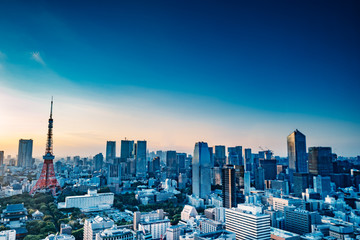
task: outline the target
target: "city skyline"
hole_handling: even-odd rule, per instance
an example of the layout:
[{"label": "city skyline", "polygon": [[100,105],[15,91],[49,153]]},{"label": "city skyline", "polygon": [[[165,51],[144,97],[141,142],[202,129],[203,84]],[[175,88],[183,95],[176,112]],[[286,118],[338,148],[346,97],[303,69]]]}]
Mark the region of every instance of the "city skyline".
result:
[{"label": "city skyline", "polygon": [[94,156],[100,152],[105,153],[106,141],[127,139],[136,140],[147,140],[149,150],[173,150],[192,154],[195,143],[201,141],[209,142],[209,146],[224,145],[228,147],[240,146],[258,151],[260,146],[270,148],[276,155],[287,156],[286,137],[297,128],[307,136],[307,147],[318,146],[331,147],[333,152],[341,156],[357,156],[360,142],[359,79],[360,34],[358,30],[359,4],[355,2],[342,3],[330,1],[326,3],[326,8],[319,2],[308,5],[284,2],[273,4],[263,1],[260,8],[256,3],[235,3],[230,6],[225,3],[210,2],[206,5],[195,3],[184,5],[178,2],[168,3],[146,3],[141,4],[114,2],[101,6],[89,2],[85,8],[81,4],[73,3],[71,7],[60,3],[29,3],[25,1],[0,2],[0,17],[8,21],[0,21],[0,29],[4,34],[0,41],[0,108],[3,113],[0,119],[1,132],[0,145],[6,155],[16,156],[19,139],[33,139],[33,156],[40,158],[46,142],[45,133],[48,100],[54,94],[54,153],[57,158],[69,155]]}]

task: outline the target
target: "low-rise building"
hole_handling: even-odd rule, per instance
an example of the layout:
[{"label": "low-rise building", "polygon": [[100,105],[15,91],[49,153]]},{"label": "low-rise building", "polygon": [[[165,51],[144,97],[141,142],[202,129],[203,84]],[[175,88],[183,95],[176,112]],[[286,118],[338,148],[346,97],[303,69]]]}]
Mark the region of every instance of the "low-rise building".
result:
[{"label": "low-rise building", "polygon": [[129,229],[125,228],[118,228],[115,224],[114,226],[108,229],[106,229],[96,234],[96,240],[135,240],[136,236],[135,232]]},{"label": "low-rise building", "polygon": [[77,208],[81,209],[81,211],[89,212],[90,211],[97,211],[106,209],[110,209],[112,207],[114,200],[114,193],[97,193],[97,190],[95,190],[89,189],[87,194],[86,195],[76,196],[68,196],[65,198],[65,202],[61,202],[57,205],[59,209],[64,208]]},{"label": "low-rise building", "polygon": [[0,234],[0,240],[15,240],[16,238],[16,230],[4,230],[6,231],[1,231]]}]

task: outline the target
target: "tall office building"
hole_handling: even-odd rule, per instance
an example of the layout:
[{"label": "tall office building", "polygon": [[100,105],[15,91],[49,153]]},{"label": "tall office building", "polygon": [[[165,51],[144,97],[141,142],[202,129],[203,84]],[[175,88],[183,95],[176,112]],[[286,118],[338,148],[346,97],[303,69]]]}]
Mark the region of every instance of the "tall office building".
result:
[{"label": "tall office building", "polygon": [[249,171],[245,171],[244,176],[244,194],[245,196],[250,195],[250,189],[251,185],[250,184],[251,182],[250,173]]},{"label": "tall office building", "polygon": [[139,178],[145,178],[146,176],[146,168],[147,164],[146,161],[147,147],[147,143],[144,139],[144,141],[137,141],[136,148],[136,177]]},{"label": "tall office building", "polygon": [[186,153],[177,153],[177,157],[178,169],[179,173],[186,173],[186,165],[185,163],[187,155]]},{"label": "tall office building", "polygon": [[18,160],[17,165],[18,167],[29,168],[33,165],[32,150],[33,152],[33,140],[31,139],[28,140],[22,139],[19,140],[18,155]]},{"label": "tall office building", "polygon": [[236,178],[235,173],[235,166],[233,165],[225,165],[222,169],[222,191],[223,207],[229,208],[234,207],[236,207],[236,186],[235,182]]},{"label": "tall office building", "polygon": [[252,152],[250,148],[246,148],[245,150],[244,148],[244,156],[245,154],[244,159],[245,160],[244,163],[245,171],[252,171],[253,160],[252,156]]},{"label": "tall office building", "polygon": [[134,141],[124,139],[126,140],[121,140],[121,152],[120,157],[123,159],[133,158],[134,156]]},{"label": "tall office building", "polygon": [[211,167],[214,167],[214,151],[213,147],[209,147],[210,157]]},{"label": "tall office building", "polygon": [[238,146],[234,147],[228,147],[228,164],[237,165],[243,165],[242,146]]},{"label": "tall office building", "polygon": [[288,156],[289,164],[289,169],[293,172],[304,172],[304,173],[308,172],[307,156],[306,151],[306,140],[305,135],[296,129],[296,130],[287,137]]},{"label": "tall office building", "polygon": [[225,147],[226,146],[217,145],[219,146],[215,146],[214,164],[214,166],[222,167],[226,162]]},{"label": "tall office building", "polygon": [[0,165],[3,165],[4,163],[4,151],[0,151]]},{"label": "tall office building", "polygon": [[310,147],[309,150],[309,172],[312,174],[317,175],[328,176],[333,173],[332,152],[331,147]]},{"label": "tall office building", "polygon": [[104,158],[102,153],[100,153],[94,156],[94,170],[96,171],[100,171],[102,169],[104,161],[103,162]]},{"label": "tall office building", "polygon": [[167,151],[166,154],[166,167],[167,171],[166,174],[167,178],[173,179],[177,179],[179,173],[178,168],[177,154],[176,151]]},{"label": "tall office building", "polygon": [[192,190],[193,194],[201,198],[206,198],[210,195],[211,191],[210,164],[210,155],[207,142],[197,142],[195,145],[193,160],[192,165]]},{"label": "tall office building", "polygon": [[113,163],[115,159],[116,155],[116,142],[114,141],[107,141],[106,148],[106,162],[109,163]]},{"label": "tall office building", "polygon": [[236,239],[239,240],[247,239],[258,240],[270,240],[270,215],[262,213],[262,208],[258,206],[242,204],[238,204],[238,208],[225,209],[225,229],[236,234]]},{"label": "tall office building", "polygon": [[308,173],[294,173],[293,176],[294,187],[293,188],[294,195],[298,197],[301,197],[303,192],[305,192],[308,187],[309,189],[310,183],[309,185],[310,180],[309,177],[310,177]]},{"label": "tall office building", "polygon": [[267,160],[261,159],[260,161],[259,159],[260,167],[262,167],[264,170],[264,176],[265,180],[272,180],[276,179],[277,171],[277,164],[275,159],[271,159]]},{"label": "tall office building", "polygon": [[331,180],[329,176],[323,176],[319,175],[317,176],[313,176],[313,181],[314,191],[320,194],[323,199],[331,192]]},{"label": "tall office building", "polygon": [[265,172],[263,167],[258,167],[260,168],[255,169],[255,188],[258,190],[264,190],[265,186]]}]

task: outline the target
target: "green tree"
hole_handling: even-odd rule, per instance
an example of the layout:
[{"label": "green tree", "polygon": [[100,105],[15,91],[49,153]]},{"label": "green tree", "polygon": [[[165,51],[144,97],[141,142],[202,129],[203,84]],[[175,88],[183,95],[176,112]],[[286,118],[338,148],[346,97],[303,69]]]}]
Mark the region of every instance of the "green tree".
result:
[{"label": "green tree", "polygon": [[72,232],[72,234],[75,238],[77,240],[83,240],[83,228],[76,230]]}]

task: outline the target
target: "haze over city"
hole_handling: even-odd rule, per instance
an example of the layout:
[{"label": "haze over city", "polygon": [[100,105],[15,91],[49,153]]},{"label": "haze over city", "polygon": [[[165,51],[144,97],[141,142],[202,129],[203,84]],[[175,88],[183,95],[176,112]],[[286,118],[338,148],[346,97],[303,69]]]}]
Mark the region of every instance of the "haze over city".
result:
[{"label": "haze over city", "polygon": [[0,3],[0,30],[3,34],[0,40],[0,108],[2,112],[0,119],[0,145],[7,155],[16,156],[18,149],[18,142],[21,138],[34,140],[34,158],[43,155],[46,137],[46,128],[50,97],[54,95],[54,156],[59,157],[70,155],[90,156],[105,151],[105,141],[126,139],[147,140],[149,150],[175,150],[192,153],[195,142],[206,141],[210,145],[243,146],[257,150],[260,146],[273,150],[275,155],[287,156],[286,136],[296,129],[307,135],[307,146],[329,146],[340,156],[358,156],[360,147],[359,74],[360,57],[359,11],[359,4],[332,2],[315,2],[310,6],[282,1],[274,5],[266,0],[259,3],[227,3],[211,1],[206,3],[158,2],[111,2],[99,6],[93,2],[64,4],[57,2],[31,2],[7,1]]}]

